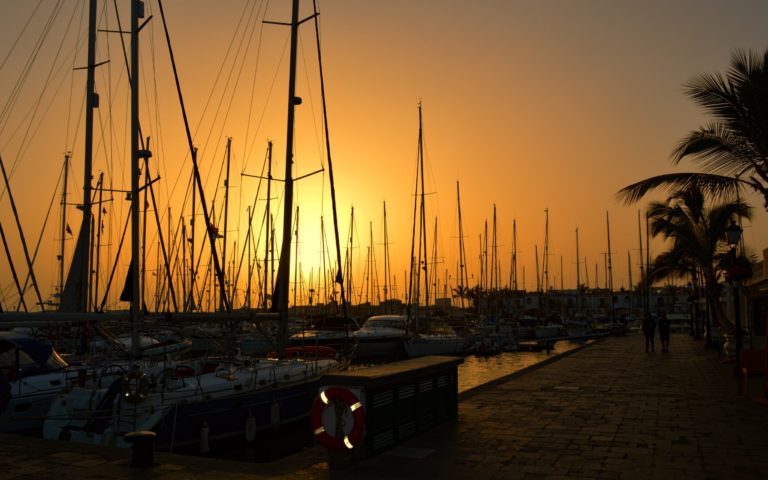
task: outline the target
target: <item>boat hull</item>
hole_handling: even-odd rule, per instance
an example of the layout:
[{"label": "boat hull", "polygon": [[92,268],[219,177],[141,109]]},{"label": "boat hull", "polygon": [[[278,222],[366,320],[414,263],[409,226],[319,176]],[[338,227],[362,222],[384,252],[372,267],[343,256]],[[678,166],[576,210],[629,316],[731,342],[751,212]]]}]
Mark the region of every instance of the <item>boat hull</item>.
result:
[{"label": "boat hull", "polygon": [[[166,451],[191,450],[206,451],[209,446],[226,439],[237,438],[253,441],[265,432],[271,434],[284,426],[307,418],[313,401],[317,395],[320,375],[324,372],[338,370],[340,364],[335,360],[323,359],[311,362],[273,362],[277,368],[245,369],[230,372],[224,369],[212,374],[172,379],[165,390],[152,391],[145,396],[136,396],[126,389],[125,379],[119,379],[108,388],[98,390],[88,389],[74,389],[66,395],[60,395],[52,405],[44,429],[45,438],[126,448],[130,445],[123,439],[126,433],[143,430],[156,432],[155,447]],[[158,386],[163,382],[162,377],[155,377]]]}]

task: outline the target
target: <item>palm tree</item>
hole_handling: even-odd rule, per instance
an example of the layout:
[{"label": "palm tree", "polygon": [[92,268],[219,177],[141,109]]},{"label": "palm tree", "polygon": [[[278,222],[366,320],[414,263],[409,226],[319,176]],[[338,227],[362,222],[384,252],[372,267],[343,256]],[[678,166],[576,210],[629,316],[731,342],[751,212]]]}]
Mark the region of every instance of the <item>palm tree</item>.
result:
[{"label": "palm tree", "polygon": [[[702,278],[709,309],[716,325],[722,323],[726,318],[722,309],[722,305],[717,301],[720,276],[729,265],[723,261],[728,257],[729,248],[724,238],[725,230],[734,218],[751,218],[751,207],[740,200],[723,202],[707,206],[704,194],[701,189],[694,185],[686,189],[675,192],[664,202],[651,202],[648,210],[651,232],[654,237],[660,235],[671,242],[670,248],[656,257],[647,274],[648,280],[652,282],[664,279],[680,279],[689,276],[697,275]],[[707,344],[711,344],[710,329],[707,328]]]},{"label": "palm tree", "polygon": [[713,116],[714,121],[691,132],[676,146],[671,155],[673,163],[677,164],[684,158],[689,158],[700,165],[702,172],[665,174],[649,178],[625,187],[618,192],[617,197],[627,203],[636,202],[648,192],[659,187],[680,190],[695,187],[709,194],[723,198],[733,197],[741,187],[754,190],[763,196],[766,210],[768,210],[768,50],[760,56],[757,52],[737,50],[732,54],[730,67],[725,75],[717,73],[701,75],[685,85],[686,94]]}]

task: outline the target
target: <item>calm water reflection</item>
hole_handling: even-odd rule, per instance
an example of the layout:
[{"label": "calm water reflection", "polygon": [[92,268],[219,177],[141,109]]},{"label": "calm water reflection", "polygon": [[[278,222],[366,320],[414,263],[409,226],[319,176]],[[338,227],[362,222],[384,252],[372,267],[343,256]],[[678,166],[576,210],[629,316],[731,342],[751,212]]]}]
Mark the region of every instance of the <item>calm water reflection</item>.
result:
[{"label": "calm water reflection", "polygon": [[583,344],[585,342],[568,341],[564,340],[556,342],[552,351],[548,354],[544,352],[510,352],[488,357],[469,356],[465,357],[464,362],[458,369],[458,391],[462,392],[505,376],[537,363],[550,357],[566,352]]}]

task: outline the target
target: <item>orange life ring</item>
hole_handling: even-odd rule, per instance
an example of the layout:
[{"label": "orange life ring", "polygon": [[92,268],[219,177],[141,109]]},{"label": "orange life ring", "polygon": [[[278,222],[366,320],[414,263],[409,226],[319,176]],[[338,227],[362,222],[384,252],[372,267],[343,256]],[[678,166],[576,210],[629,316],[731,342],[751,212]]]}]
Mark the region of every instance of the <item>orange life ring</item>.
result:
[{"label": "orange life ring", "polygon": [[123,398],[128,402],[132,404],[137,404],[142,402],[147,396],[149,389],[149,380],[148,376],[139,370],[133,370],[126,375],[122,377],[122,384]]},{"label": "orange life ring", "polygon": [[[354,393],[347,389],[336,387],[331,387],[321,392],[314,402],[310,414],[310,418],[315,437],[319,443],[332,450],[352,450],[360,444],[365,432],[365,415],[363,405]],[[333,404],[340,404],[346,407],[352,415],[353,423],[349,432],[340,436],[335,436],[328,432],[323,423],[323,413]],[[340,419],[343,431],[344,422]]]}]

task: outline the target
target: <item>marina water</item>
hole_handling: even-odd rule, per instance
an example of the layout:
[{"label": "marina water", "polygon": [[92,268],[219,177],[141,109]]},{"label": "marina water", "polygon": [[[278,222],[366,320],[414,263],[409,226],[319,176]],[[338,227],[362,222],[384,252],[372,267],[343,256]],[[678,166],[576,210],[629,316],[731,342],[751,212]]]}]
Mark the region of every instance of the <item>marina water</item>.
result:
[{"label": "marina water", "polygon": [[548,353],[544,351],[523,351],[507,352],[491,356],[467,356],[458,368],[458,392],[461,393],[484,384],[506,376],[533,365],[553,356],[564,353],[584,344],[584,341],[562,340],[554,343],[552,350]]}]

